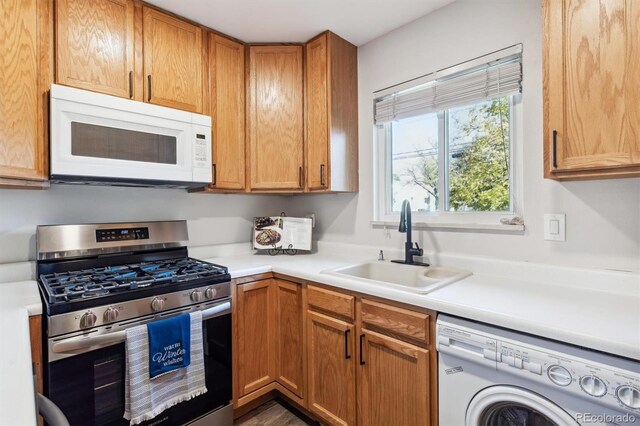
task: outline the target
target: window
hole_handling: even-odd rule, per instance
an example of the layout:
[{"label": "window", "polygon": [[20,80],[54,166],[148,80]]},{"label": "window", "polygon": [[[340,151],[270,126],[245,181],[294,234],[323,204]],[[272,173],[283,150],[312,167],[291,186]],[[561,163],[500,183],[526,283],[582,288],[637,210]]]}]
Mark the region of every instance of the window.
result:
[{"label": "window", "polygon": [[377,156],[376,167],[377,221],[396,221],[403,200],[408,199],[415,214],[424,216],[418,222],[490,223],[498,224],[500,218],[519,214],[518,193],[514,171],[518,134],[517,130],[521,80],[521,46],[515,46],[506,57],[504,51],[493,53],[491,62],[485,57],[474,60],[468,67],[456,66],[456,73],[440,72],[408,85],[404,84],[400,90],[388,89],[386,94],[377,97],[375,103]]}]

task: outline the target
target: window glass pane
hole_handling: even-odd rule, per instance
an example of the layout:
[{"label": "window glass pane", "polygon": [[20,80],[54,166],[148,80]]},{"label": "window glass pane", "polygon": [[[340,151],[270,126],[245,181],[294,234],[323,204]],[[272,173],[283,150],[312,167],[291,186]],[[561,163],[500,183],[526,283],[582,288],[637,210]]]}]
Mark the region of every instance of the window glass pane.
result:
[{"label": "window glass pane", "polygon": [[510,97],[504,97],[468,106],[448,110],[448,124],[447,128],[449,185],[448,211],[510,211]]},{"label": "window glass pane", "polygon": [[403,199],[410,200],[413,211],[432,212],[438,211],[438,119],[437,114],[428,114],[395,121],[391,124],[392,180],[392,212],[400,211]]}]

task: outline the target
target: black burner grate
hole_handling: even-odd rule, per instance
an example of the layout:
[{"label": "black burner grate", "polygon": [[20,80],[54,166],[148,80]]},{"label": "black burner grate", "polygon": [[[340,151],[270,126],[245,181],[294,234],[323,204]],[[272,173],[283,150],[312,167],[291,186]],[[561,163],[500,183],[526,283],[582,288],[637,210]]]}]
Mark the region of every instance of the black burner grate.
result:
[{"label": "black burner grate", "polygon": [[175,259],[161,260],[134,264],[111,266],[58,273],[42,274],[40,280],[46,292],[46,296],[49,303],[68,302],[111,295],[117,293],[141,289],[146,287],[179,283],[219,275],[227,274],[227,268],[190,258],[177,258]]}]

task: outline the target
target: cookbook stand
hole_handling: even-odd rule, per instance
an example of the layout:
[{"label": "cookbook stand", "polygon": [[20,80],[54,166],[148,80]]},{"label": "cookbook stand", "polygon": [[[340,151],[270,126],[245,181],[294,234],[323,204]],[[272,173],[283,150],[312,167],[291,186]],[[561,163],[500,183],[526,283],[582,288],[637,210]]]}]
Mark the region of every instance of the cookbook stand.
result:
[{"label": "cookbook stand", "polygon": [[[268,250],[269,255],[274,256],[281,254],[287,254],[292,256],[297,254],[297,249],[294,249],[292,244],[291,244],[286,248],[277,248],[275,243],[272,248]],[[281,217],[286,217],[286,213],[281,211],[280,216]]]},{"label": "cookbook stand", "polygon": [[286,248],[276,248],[275,244],[274,243],[274,248],[269,249],[268,251],[269,255],[274,256],[281,254],[287,254],[292,256],[297,254],[297,249],[294,249],[292,244],[291,244]]}]

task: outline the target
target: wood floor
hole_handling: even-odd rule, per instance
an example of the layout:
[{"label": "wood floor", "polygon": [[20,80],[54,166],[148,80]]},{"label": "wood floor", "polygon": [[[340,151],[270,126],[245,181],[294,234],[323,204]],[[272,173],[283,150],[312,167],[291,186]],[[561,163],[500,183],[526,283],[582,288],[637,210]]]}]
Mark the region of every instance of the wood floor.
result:
[{"label": "wood floor", "polygon": [[307,419],[304,419],[288,409],[277,401],[270,401],[239,418],[234,422],[234,426],[302,426],[313,425],[316,424]]}]

